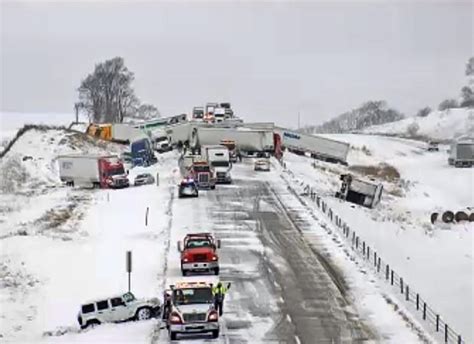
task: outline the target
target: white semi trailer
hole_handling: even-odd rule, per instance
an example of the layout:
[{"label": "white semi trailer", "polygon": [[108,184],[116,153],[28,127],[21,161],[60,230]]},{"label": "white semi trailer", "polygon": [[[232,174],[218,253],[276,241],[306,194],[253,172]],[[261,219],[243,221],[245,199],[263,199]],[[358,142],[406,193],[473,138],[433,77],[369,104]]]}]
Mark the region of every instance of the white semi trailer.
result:
[{"label": "white semi trailer", "polygon": [[319,136],[309,135],[279,127],[275,127],[275,132],[278,133],[281,138],[283,147],[295,153],[303,154],[308,153],[314,158],[330,162],[337,162],[347,164],[347,157],[350,147],[348,143],[337,141]]},{"label": "white semi trailer", "polygon": [[383,186],[382,184],[377,184],[362,180],[356,178],[349,174],[345,174],[340,177],[342,183],[340,191],[336,193],[336,197],[340,198],[353,203],[359,204],[366,207],[371,208],[375,207],[380,201],[382,196]]},{"label": "white semi trailer", "polygon": [[474,166],[474,140],[468,139],[462,139],[464,140],[459,140],[451,145],[449,152],[449,156],[448,161],[449,165],[453,165],[456,167],[470,167]]},{"label": "white semi trailer", "polygon": [[199,150],[203,145],[218,145],[225,140],[231,140],[235,142],[237,150],[249,153],[265,151],[270,152],[274,151],[273,131],[269,130],[255,130],[244,128],[212,128],[196,127],[192,129],[190,143],[190,147],[195,150]]}]

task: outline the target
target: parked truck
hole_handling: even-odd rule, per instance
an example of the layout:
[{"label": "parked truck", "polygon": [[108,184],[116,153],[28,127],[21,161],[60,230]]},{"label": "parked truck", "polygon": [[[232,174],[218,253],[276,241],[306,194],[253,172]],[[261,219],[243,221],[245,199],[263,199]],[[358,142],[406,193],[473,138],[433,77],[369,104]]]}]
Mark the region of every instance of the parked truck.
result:
[{"label": "parked truck", "polygon": [[255,130],[244,128],[214,128],[194,127],[191,132],[190,147],[195,150],[199,150],[203,145],[219,145],[222,140],[230,140],[235,141],[236,149],[242,152],[251,153],[263,151],[272,152],[274,151],[274,147],[273,132],[270,130]]},{"label": "parked truck", "polygon": [[474,139],[463,139],[458,141],[451,144],[449,151],[448,164],[457,167],[470,167],[474,166]]},{"label": "parked truck", "polygon": [[313,158],[325,161],[337,163],[347,164],[347,157],[350,147],[348,143],[338,141],[319,136],[309,135],[279,127],[275,127],[275,132],[279,134],[281,138],[281,143],[283,147],[297,154],[303,155],[308,152]]},{"label": "parked truck", "polygon": [[133,166],[148,166],[152,165],[157,162],[150,140],[148,138],[144,138],[138,140],[131,143],[130,148],[131,153],[132,157],[132,162]]},{"label": "parked truck", "polygon": [[210,166],[214,168],[216,175],[216,183],[232,183],[231,171],[232,167],[230,160],[230,156],[228,148],[224,146],[220,145],[206,145],[201,147],[201,154],[202,158],[208,162]]},{"label": "parked truck", "polygon": [[131,125],[127,124],[120,123],[108,124],[95,124],[93,123],[88,126],[87,130],[87,134],[104,140],[111,141],[119,143],[127,144],[137,139],[146,137],[147,135],[141,130]]},{"label": "parked truck", "polygon": [[340,190],[336,193],[336,197],[344,200],[364,206],[369,208],[373,208],[380,202],[382,194],[383,189],[383,185],[370,182],[355,178],[350,174],[344,174],[339,177],[342,182]]},{"label": "parked truck", "polygon": [[60,180],[70,186],[79,185],[88,186],[96,188],[121,188],[129,186],[129,181],[122,162],[117,156],[111,155],[62,155],[58,157]]}]

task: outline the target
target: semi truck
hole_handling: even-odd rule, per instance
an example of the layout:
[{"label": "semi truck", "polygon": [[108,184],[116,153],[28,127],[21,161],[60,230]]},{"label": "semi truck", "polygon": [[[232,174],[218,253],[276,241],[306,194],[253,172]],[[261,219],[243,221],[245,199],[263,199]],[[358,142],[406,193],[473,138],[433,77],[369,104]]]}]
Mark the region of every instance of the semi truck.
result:
[{"label": "semi truck", "polygon": [[275,132],[278,133],[281,138],[281,143],[283,147],[297,154],[303,155],[308,152],[313,158],[329,162],[347,164],[347,157],[350,147],[348,143],[338,141],[319,136],[309,135],[279,127],[275,127]]},{"label": "semi truck", "polygon": [[121,188],[129,186],[129,181],[122,162],[117,156],[113,155],[62,155],[58,157],[60,180],[70,186],[79,185],[97,188]]},{"label": "semi truck", "polygon": [[362,180],[354,177],[350,174],[344,174],[339,177],[342,182],[340,190],[334,195],[338,198],[370,208],[374,207],[380,202],[382,194],[383,188],[383,184],[377,184]]},{"label": "semi truck", "polygon": [[449,151],[448,164],[457,167],[470,167],[474,166],[474,139],[461,139],[456,142],[452,143]]},{"label": "semi truck", "polygon": [[193,113],[192,115],[193,119],[202,119],[204,116],[204,107],[194,107],[193,109]]},{"label": "semi truck", "polygon": [[220,145],[206,145],[201,147],[201,154],[202,158],[208,162],[210,166],[214,168],[216,175],[216,183],[232,183],[232,179],[231,174],[232,165],[230,161],[230,156],[228,148],[224,146]]},{"label": "semi truck", "polygon": [[97,124],[93,123],[88,126],[86,133],[91,136],[105,140],[120,143],[127,144],[139,138],[142,138],[147,136],[143,131],[131,125],[127,124],[118,123],[110,124]]},{"label": "semi truck", "polygon": [[270,130],[255,130],[244,128],[212,128],[196,127],[192,129],[191,134],[190,145],[191,149],[198,150],[203,146],[208,145],[218,145],[223,140],[230,140],[234,141],[237,149],[242,152],[251,153],[263,151],[272,152],[274,151],[274,145],[273,132]]},{"label": "semi truck", "polygon": [[157,162],[157,160],[154,154],[151,142],[148,138],[144,138],[133,142],[130,144],[130,148],[132,159],[132,166],[148,166],[152,165]]}]

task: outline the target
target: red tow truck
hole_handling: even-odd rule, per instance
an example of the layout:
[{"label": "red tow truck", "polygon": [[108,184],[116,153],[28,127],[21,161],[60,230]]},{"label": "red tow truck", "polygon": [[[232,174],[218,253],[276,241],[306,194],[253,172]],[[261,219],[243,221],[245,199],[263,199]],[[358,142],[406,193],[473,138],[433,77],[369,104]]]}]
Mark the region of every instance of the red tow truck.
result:
[{"label": "red tow truck", "polygon": [[218,276],[219,272],[219,262],[217,252],[221,245],[220,240],[216,240],[211,233],[195,233],[186,235],[183,241],[178,241],[178,249],[181,253],[181,268],[183,276],[185,276],[190,272],[211,272]]}]

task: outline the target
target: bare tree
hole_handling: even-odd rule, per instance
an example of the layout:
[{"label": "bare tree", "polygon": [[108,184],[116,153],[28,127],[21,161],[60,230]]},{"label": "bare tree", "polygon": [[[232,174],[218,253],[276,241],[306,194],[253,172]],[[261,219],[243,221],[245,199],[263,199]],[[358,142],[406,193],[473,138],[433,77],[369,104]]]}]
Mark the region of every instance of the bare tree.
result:
[{"label": "bare tree", "polygon": [[138,106],[139,102],[131,85],[134,79],[134,74],[125,65],[122,57],[116,57],[96,65],[93,72],[83,79],[79,88],[79,100],[83,105],[84,110],[92,121],[100,123],[103,122],[122,122],[124,117],[130,114]]},{"label": "bare tree", "polygon": [[425,107],[423,108],[418,111],[416,116],[419,117],[425,117],[429,115],[432,111],[433,110],[429,107]]}]

